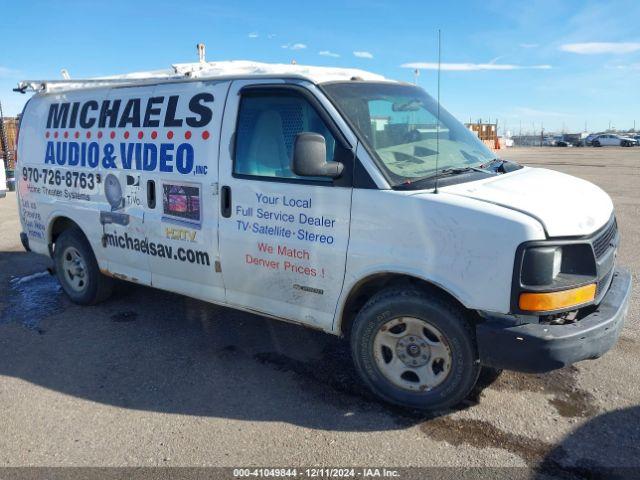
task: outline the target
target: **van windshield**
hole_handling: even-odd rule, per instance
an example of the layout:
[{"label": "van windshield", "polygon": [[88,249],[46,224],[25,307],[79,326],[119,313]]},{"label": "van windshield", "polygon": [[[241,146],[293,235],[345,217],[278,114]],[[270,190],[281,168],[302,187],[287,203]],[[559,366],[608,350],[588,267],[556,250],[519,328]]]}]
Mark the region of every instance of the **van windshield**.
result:
[{"label": "van windshield", "polygon": [[[496,158],[494,154],[468,129],[441,107],[439,123],[437,102],[422,89],[412,85],[383,83],[347,82],[325,84],[323,89],[357,130],[386,172],[394,186],[436,176],[436,155],[439,147],[438,171],[477,167]],[[435,136],[438,131],[439,143]]]}]

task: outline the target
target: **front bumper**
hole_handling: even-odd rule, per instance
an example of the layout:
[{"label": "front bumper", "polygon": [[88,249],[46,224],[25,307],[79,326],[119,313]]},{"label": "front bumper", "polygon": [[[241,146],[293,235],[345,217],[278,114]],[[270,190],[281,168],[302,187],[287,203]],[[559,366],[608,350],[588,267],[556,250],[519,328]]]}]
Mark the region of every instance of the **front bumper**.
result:
[{"label": "front bumper", "polygon": [[531,373],[548,371],[560,368],[582,360],[598,358],[614,346],[620,334],[628,309],[629,298],[631,293],[631,276],[628,271],[616,268],[610,287],[595,311],[576,322],[562,325],[536,324],[527,324],[512,326],[505,325],[504,321],[489,319],[477,325],[476,331],[480,360],[481,364],[492,367]]}]

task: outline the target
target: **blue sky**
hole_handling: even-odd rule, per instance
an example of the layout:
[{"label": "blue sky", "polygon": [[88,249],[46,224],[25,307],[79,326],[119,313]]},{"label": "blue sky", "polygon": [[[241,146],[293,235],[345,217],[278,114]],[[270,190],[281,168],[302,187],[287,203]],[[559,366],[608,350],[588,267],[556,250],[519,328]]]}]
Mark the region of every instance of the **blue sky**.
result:
[{"label": "blue sky", "polygon": [[199,2],[188,0],[121,1],[99,2],[77,1],[3,1],[3,40],[0,47],[0,98],[6,115],[17,114],[28,97],[11,91],[17,80],[27,78],[60,78],[60,69],[65,67],[74,78],[167,68],[173,63],[197,60],[195,44],[205,42],[208,60],[244,59],[271,62],[279,62],[364,68],[396,79],[412,81],[414,66],[421,67],[418,83],[434,95],[436,89],[437,29],[441,28],[443,41],[442,104],[461,120],[496,119],[514,133],[534,129],[578,131],[604,129],[611,125],[618,128],[640,127],[640,2],[636,0],[580,1],[513,0],[451,1],[447,2],[359,0],[300,2],[296,1],[274,1]]}]

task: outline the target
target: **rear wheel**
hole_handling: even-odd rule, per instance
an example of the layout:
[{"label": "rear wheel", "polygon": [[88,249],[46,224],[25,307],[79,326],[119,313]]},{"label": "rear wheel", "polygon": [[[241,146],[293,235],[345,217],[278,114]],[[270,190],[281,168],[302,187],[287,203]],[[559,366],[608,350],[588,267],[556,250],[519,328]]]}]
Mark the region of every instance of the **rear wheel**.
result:
[{"label": "rear wheel", "polygon": [[54,257],[56,275],[63,289],[73,302],[82,305],[89,305],[98,303],[109,297],[113,288],[113,280],[103,275],[99,270],[95,256],[84,234],[77,228],[69,228],[61,233],[55,242]]},{"label": "rear wheel", "polygon": [[431,296],[415,290],[397,289],[384,290],[373,297],[361,310],[354,321],[351,339],[352,354],[356,368],[363,380],[373,392],[383,400],[406,407],[430,410],[445,409],[462,401],[474,387],[480,371],[474,332],[461,309],[438,295]]}]

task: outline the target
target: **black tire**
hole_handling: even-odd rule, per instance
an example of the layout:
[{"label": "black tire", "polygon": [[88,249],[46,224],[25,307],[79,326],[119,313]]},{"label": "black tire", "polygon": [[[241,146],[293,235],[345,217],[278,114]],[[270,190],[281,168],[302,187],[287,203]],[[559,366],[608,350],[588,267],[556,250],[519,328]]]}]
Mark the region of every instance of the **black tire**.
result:
[{"label": "black tire", "polygon": [[[370,299],[355,317],[351,333],[351,347],[353,359],[356,369],[364,382],[378,397],[387,402],[406,407],[423,410],[434,411],[444,410],[463,401],[472,390],[477,382],[480,370],[474,329],[467,319],[463,310],[442,296],[436,294],[430,295],[407,287],[383,290]],[[375,359],[374,346],[376,336],[381,327],[391,321],[401,317],[409,317],[428,322],[432,326],[439,330],[448,344],[450,354],[450,368],[443,382],[425,391],[409,390],[396,385],[381,371]]]},{"label": "black tire", "polygon": [[[114,283],[113,279],[102,274],[99,269],[94,253],[83,232],[77,228],[73,227],[62,232],[56,240],[54,250],[54,259],[56,275],[64,291],[74,303],[82,305],[93,305],[105,300],[111,295]],[[80,288],[74,286],[71,279],[68,267],[65,271],[65,256],[75,250],[84,262],[83,273]]]},{"label": "black tire", "polygon": [[595,147],[600,147],[601,145],[599,141],[595,140],[592,142],[592,146]]}]

